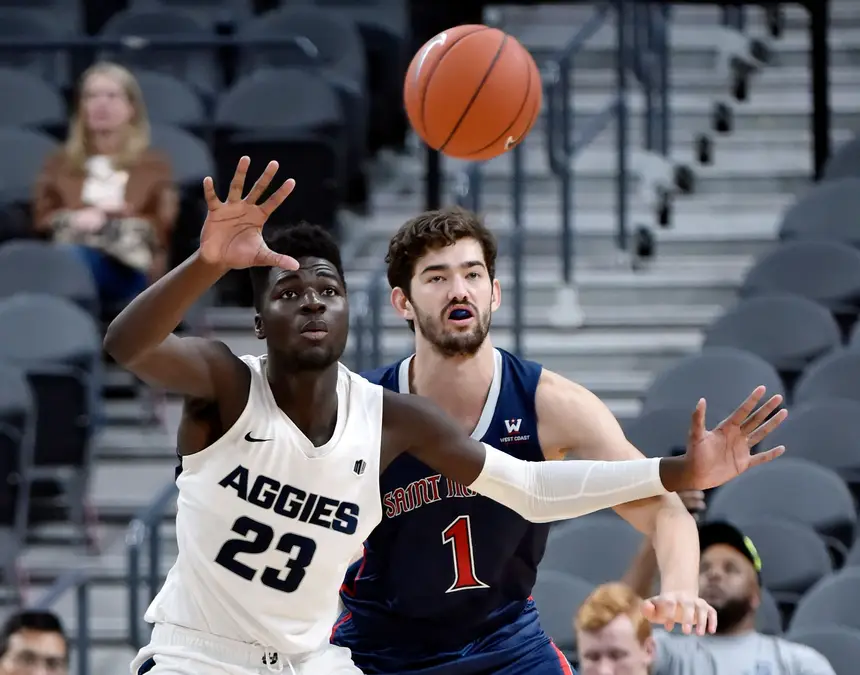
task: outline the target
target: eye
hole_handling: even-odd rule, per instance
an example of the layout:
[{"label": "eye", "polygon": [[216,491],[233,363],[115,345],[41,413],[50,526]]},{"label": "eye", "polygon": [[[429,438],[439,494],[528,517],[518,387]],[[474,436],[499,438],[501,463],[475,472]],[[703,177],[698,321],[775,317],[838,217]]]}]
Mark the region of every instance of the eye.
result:
[{"label": "eye", "polygon": [[429,283],[436,283],[444,280],[443,276],[438,275],[429,278]]},{"label": "eye", "polygon": [[472,279],[476,279],[480,278],[480,274],[478,272],[474,271],[467,274],[467,278]]},{"label": "eye", "polygon": [[293,299],[297,297],[298,297],[298,295],[295,291],[287,289],[287,290],[282,291],[282,292],[279,297],[285,299]]},{"label": "eye", "polygon": [[338,293],[336,288],[332,287],[327,287],[329,288],[324,289],[322,293],[323,296],[329,297],[333,297],[337,295]]}]

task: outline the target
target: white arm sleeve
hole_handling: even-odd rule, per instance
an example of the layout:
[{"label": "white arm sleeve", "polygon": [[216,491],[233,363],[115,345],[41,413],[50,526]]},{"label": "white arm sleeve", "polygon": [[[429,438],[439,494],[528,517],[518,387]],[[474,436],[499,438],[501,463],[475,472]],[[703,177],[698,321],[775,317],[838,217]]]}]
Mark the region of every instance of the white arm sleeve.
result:
[{"label": "white arm sleeve", "polygon": [[546,522],[572,518],[633,501],[661,495],[667,492],[660,479],[660,459],[647,459],[623,461],[587,461],[583,460],[530,462],[517,459],[485,443],[486,457],[482,471],[469,488],[510,508],[531,522]]}]

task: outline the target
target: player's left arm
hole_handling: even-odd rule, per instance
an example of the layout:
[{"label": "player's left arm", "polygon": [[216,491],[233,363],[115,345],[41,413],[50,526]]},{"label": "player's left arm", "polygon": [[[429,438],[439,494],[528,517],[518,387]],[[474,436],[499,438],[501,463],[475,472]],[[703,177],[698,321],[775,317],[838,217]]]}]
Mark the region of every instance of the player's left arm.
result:
[{"label": "player's left arm", "polygon": [[[616,461],[644,459],[644,455],[627,440],[616,418],[602,401],[585,388],[551,371],[544,370],[539,381],[536,397],[539,441],[547,459],[563,459]],[[657,556],[661,577],[661,589],[663,593],[680,592],[698,595],[699,547],[697,527],[694,519],[676,494],[671,493],[618,505],[613,509],[635,528],[650,538]]]}]

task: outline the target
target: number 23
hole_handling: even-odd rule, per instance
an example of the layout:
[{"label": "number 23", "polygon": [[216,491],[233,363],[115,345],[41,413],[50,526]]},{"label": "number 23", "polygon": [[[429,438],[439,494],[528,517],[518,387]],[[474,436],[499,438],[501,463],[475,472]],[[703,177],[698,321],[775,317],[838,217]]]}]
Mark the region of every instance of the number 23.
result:
[{"label": "number 23", "polygon": [[[253,581],[259,571],[235,559],[238,554],[256,555],[269,551],[275,536],[274,530],[267,525],[243,516],[235,521],[231,529],[244,539],[229,539],[221,548],[215,559],[216,563],[248,581]],[[275,546],[276,550],[286,553],[288,558],[283,570],[265,566],[260,577],[261,583],[269,588],[286,593],[291,593],[297,590],[303,579],[316,551],[316,544],[312,539],[292,533],[282,535]],[[253,535],[253,539],[248,539],[249,535]]]}]

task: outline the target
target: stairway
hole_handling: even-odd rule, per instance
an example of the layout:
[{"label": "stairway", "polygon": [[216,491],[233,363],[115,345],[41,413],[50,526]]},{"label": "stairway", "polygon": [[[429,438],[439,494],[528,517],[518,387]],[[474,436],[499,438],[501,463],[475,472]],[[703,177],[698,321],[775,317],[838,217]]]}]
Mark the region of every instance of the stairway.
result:
[{"label": "stairway", "polygon": [[[675,200],[671,229],[656,229],[656,258],[636,273],[614,250],[614,128],[609,128],[575,161],[577,277],[586,324],[577,330],[555,328],[549,316],[559,287],[558,186],[547,168],[541,123],[524,144],[527,180],[525,266],[525,355],[593,389],[623,422],[638,414],[640,397],[655,373],[699,347],[702,330],[731,300],[750,262],[772,244],[779,214],[809,181],[810,155],[807,34],[803,12],[788,7],[786,35],[774,44],[775,62],[755,77],[748,102],[736,106],[734,134],[716,137],[714,165],[696,168],[696,193]],[[168,402],[166,430],[142,426],[143,408],[137,400],[118,398],[107,402],[108,425],[99,435],[92,496],[99,515],[103,553],[92,561],[97,570],[91,594],[93,648],[90,675],[112,675],[125,671],[134,651],[125,645],[128,609],[124,534],[127,522],[172,478],[178,402]],[[672,39],[673,157],[695,167],[693,137],[709,127],[714,94],[726,88],[713,73],[714,52],[707,44],[718,14],[714,8],[682,6],[674,9]],[[382,261],[388,238],[401,223],[422,209],[419,160],[411,156],[379,170],[374,191],[374,216],[349,228],[366,236],[347,272],[352,293],[359,290]],[[853,66],[860,54],[860,5],[849,0],[833,0],[832,79],[834,142],[846,138],[848,129],[860,127],[860,70]],[[504,26],[531,47],[560,46],[590,14],[586,6],[505,7]],[[589,42],[574,70],[574,106],[580,117],[598,111],[610,98],[614,81],[611,25]],[[37,531],[23,561],[32,579],[31,596],[37,597],[59,571],[81,563],[83,550],[68,544],[68,528],[56,526]],[[487,165],[484,200],[486,220],[502,240],[510,230],[510,158],[503,157]],[[244,309],[216,309],[209,316],[216,335],[239,353],[260,353],[261,345],[252,335],[252,311]],[[390,362],[410,352],[411,333],[392,311],[385,311],[384,359]],[[492,337],[499,347],[512,344],[510,293],[494,318]],[[163,571],[173,562],[175,546],[169,512],[164,526]],[[56,607],[75,633],[74,594],[70,593]],[[497,271],[504,291],[511,288],[510,260],[502,257]],[[630,224],[652,224],[653,215],[633,205]],[[111,386],[118,391],[129,385],[125,373],[112,370]],[[751,9],[751,33],[763,32],[759,11]],[[631,126],[631,142],[639,146],[641,127],[635,118]],[[641,109],[641,97],[633,93],[631,109]],[[351,363],[355,344],[351,341],[346,360]],[[447,165],[452,184],[456,162]]]}]

